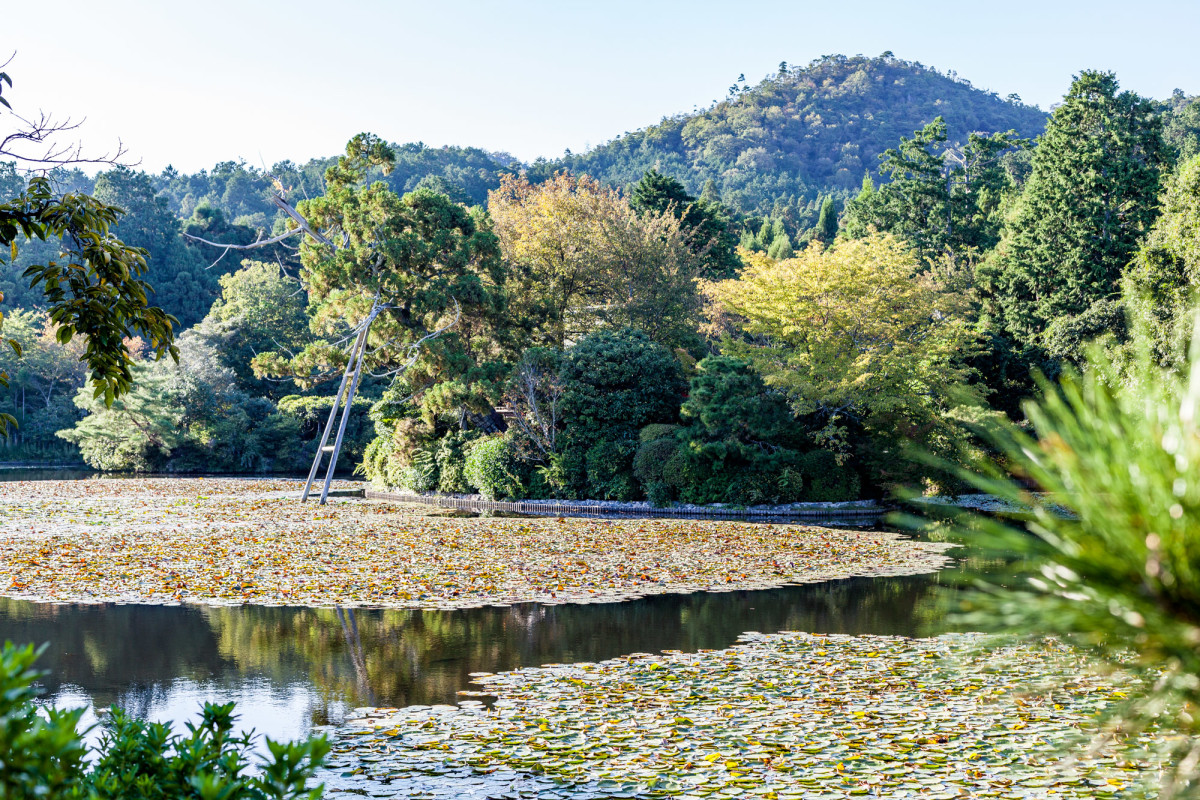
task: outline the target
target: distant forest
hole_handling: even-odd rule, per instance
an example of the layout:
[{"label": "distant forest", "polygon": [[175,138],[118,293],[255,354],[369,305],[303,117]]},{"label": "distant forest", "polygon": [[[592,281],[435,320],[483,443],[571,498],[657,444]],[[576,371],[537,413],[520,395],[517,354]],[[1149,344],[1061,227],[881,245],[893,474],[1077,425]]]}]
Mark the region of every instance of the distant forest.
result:
[{"label": "distant forest", "polygon": [[[628,193],[649,168],[681,182],[692,195],[726,207],[738,236],[775,227],[797,245],[807,240],[828,198],[839,212],[868,175],[878,182],[881,153],[940,116],[945,120],[950,145],[965,143],[968,134],[1012,131],[1031,139],[1042,133],[1048,115],[1013,95],[1005,98],[972,86],[969,81],[885,53],[878,57],[830,55],[801,68],[784,65],[753,86],[742,79],[729,87],[727,98],[700,112],[666,118],[656,125],[624,134],[585,153],[525,164],[508,154],[458,146],[430,147],[418,142],[394,146],[397,161],[390,175],[376,175],[399,195],[426,187],[467,205],[484,205],[503,175],[524,172],[532,182],[544,181],[562,170],[591,177]],[[244,162],[226,161],[191,175],[169,167],[157,175],[121,169],[90,178],[78,169],[57,174],[61,187],[89,192],[128,211],[117,232],[125,241],[150,251],[151,270],[147,279],[157,290],[156,302],[189,327],[201,319],[219,294],[218,277],[239,267],[234,256],[210,269],[220,251],[184,239],[183,231],[215,241],[248,243],[284,224],[271,199],[276,178],[295,200],[324,194],[323,172],[337,160],[331,155],[299,165],[286,160],[265,170]],[[1178,92],[1160,105],[1167,142],[1184,158],[1197,148],[1200,102]],[[14,263],[0,267],[0,287],[7,307],[37,308],[41,297],[29,293],[19,276],[25,265],[42,260],[55,244],[33,242]],[[22,178],[0,166],[0,190],[14,194]]]}]

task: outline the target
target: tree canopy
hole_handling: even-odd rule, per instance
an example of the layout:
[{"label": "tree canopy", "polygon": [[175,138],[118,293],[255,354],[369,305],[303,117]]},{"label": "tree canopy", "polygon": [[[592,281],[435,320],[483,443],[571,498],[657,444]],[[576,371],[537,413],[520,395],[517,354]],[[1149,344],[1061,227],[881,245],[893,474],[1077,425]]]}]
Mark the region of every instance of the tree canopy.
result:
[{"label": "tree canopy", "polygon": [[1161,169],[1166,159],[1159,120],[1151,103],[1131,92],[1121,92],[1112,73],[1084,72],[1074,81],[1061,106],[1056,109],[1034,153],[1031,174],[1000,241],[988,273],[1005,326],[1016,341],[1053,347],[1054,330],[1083,321],[1090,330],[1070,332],[1074,339],[1107,331],[1110,314],[1100,305],[1119,296],[1122,270],[1138,250],[1139,242],[1157,216]]},{"label": "tree canopy", "polygon": [[785,393],[796,413],[820,418],[817,440],[836,450],[844,444],[847,422],[883,428],[927,424],[956,401],[955,395],[965,389],[969,373],[957,359],[971,347],[972,335],[955,297],[939,292],[921,276],[921,264],[903,241],[884,233],[841,242],[826,250],[812,245],[792,259],[779,261],[756,254],[746,254],[747,266],[738,280],[713,284],[710,294],[723,310],[734,315],[745,338],[735,336],[723,342],[722,351],[753,364],[769,385]]}]

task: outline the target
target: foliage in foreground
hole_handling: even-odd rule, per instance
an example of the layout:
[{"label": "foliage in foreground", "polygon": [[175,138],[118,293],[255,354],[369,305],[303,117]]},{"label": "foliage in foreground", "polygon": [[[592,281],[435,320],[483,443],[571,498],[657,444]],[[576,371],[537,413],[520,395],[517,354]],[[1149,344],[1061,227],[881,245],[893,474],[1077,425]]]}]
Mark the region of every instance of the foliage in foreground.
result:
[{"label": "foliage in foreground", "polygon": [[305,788],[330,749],[324,737],[293,743],[266,742],[271,757],[264,760],[259,775],[248,774],[252,735],[231,736],[234,705],[205,704],[198,724],[189,724],[187,735],[172,734],[166,725],[140,721],[114,708],[93,763],[88,766],[88,749],[76,729],[83,711],[39,710],[33,703],[39,692],[32,684],[42,675],[32,667],[39,653],[32,646],[16,647],[7,642],[0,652],[0,794],[6,800],[184,800],[295,800],[320,798],[323,787]]},{"label": "foliage in foreground", "polygon": [[1122,724],[1134,730],[1155,723],[1181,732],[1164,794],[1200,795],[1200,720],[1194,715],[1200,695],[1200,483],[1195,474],[1200,453],[1200,348],[1193,347],[1189,374],[1180,377],[1157,368],[1146,351],[1121,389],[1114,370],[1102,364],[1098,348],[1086,377],[1066,376],[1057,387],[1046,385],[1044,399],[1025,405],[1032,433],[1008,425],[990,436],[1010,462],[1010,474],[972,478],[978,489],[1033,509],[1023,531],[997,519],[974,517],[961,524],[962,533],[1005,554],[1023,557],[1016,569],[1037,568],[1034,575],[989,577],[984,589],[967,595],[959,620],[972,629],[1056,634],[1112,663],[1142,673],[1152,688],[1120,711]]},{"label": "foliage in foreground", "polygon": [[[146,271],[145,251],[122,243],[111,231],[122,211],[78,191],[58,195],[47,177],[37,177],[19,195],[0,203],[0,248],[17,256],[19,243],[34,239],[44,241],[62,238],[61,250],[43,262],[29,266],[21,276],[42,292],[59,341],[67,344],[77,332],[87,336],[82,360],[89,366],[95,395],[109,401],[129,391],[132,381],[131,364],[122,340],[143,333],[156,357],[178,356],[173,341],[173,319],[160,308],[150,306],[147,297],[151,287],[139,277]],[[7,414],[0,414],[0,433],[15,420]],[[20,353],[19,345],[5,339],[0,342]],[[8,377],[0,372],[0,386]]]}]

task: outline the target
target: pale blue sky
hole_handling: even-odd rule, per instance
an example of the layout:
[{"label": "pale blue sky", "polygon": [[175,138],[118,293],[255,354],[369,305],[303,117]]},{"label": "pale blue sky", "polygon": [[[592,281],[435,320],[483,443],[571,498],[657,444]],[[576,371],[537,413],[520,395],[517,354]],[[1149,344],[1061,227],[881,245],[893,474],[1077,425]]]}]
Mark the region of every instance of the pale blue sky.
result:
[{"label": "pale blue sky", "polygon": [[170,163],[187,172],[238,157],[257,164],[337,153],[352,134],[366,129],[396,141],[471,145],[510,152],[525,159],[577,151],[722,96],[739,72],[756,81],[783,61],[799,65],[827,53],[875,55],[883,51],[957,73],[977,86],[1048,107],[1062,96],[1073,74],[1088,67],[1115,70],[1124,87],[1161,98],[1176,88],[1200,94],[1200,57],[1196,49],[1200,2],[1179,0],[1020,3],[812,2],[613,0],[609,2],[440,2],[213,0],[202,2],[111,0],[9,0],[1,17],[0,48],[18,53],[8,70],[16,85],[5,93],[20,112],[42,109],[89,119],[80,134],[88,148],[102,150],[121,138],[146,169],[157,170]]}]

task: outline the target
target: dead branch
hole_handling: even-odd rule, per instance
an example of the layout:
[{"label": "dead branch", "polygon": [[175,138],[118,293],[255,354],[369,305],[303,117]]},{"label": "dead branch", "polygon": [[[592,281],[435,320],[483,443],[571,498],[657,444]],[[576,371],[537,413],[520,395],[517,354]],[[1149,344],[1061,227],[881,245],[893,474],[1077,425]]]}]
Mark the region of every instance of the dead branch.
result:
[{"label": "dead branch", "polygon": [[231,250],[250,250],[276,244],[292,236],[303,233],[300,229],[292,229],[280,235],[266,239],[260,239],[252,243],[244,245],[218,243],[184,232],[183,237],[216,248],[222,248],[222,254],[205,269],[210,269],[217,265]]}]

